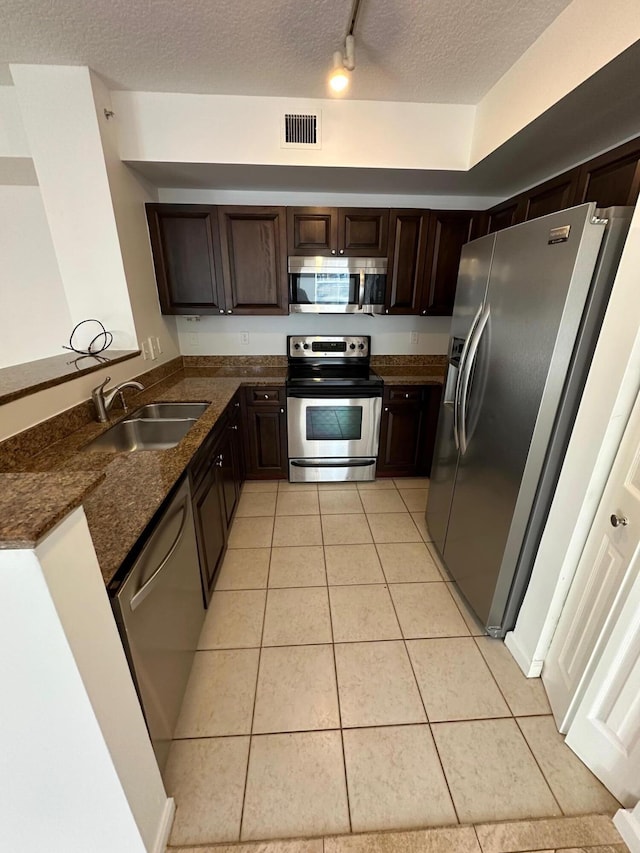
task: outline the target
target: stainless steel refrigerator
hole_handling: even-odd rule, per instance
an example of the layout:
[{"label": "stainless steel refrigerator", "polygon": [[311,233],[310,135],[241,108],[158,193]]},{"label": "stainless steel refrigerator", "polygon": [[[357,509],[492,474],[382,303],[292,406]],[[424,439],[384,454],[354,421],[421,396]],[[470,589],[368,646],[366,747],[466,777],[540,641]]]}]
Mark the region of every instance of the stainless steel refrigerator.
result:
[{"label": "stainless steel refrigerator", "polygon": [[490,635],[501,638],[513,627],[529,578],[585,382],[632,213],[632,208],[598,209],[591,203],[548,215],[473,241],[462,250],[449,349],[449,363],[438,424],[426,517],[432,539],[451,577]]}]

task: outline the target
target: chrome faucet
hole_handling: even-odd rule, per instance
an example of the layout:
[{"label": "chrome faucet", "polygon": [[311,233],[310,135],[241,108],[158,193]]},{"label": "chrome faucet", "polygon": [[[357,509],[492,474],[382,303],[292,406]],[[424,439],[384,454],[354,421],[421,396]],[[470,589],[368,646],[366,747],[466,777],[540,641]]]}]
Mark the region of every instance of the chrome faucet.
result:
[{"label": "chrome faucet", "polygon": [[129,387],[144,391],[144,386],[139,382],[132,380],[123,382],[106,392],[104,387],[112,380],[108,375],[102,383],[92,390],[91,395],[96,411],[98,421],[104,423],[108,421],[107,414],[114,401],[115,397],[119,395],[125,414],[128,410],[123,392],[124,389]]}]

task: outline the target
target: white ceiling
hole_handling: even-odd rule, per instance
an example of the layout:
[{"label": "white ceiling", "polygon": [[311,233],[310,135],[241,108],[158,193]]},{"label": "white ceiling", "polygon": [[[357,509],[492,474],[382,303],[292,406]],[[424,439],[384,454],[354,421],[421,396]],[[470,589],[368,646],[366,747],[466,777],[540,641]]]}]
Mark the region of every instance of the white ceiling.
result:
[{"label": "white ceiling", "polygon": [[[327,97],[326,78],[332,54],[343,42],[353,0],[117,0],[3,0],[0,31],[0,63],[79,64],[92,66],[115,89],[296,97]],[[362,0],[356,31],[356,70],[348,97],[357,99],[475,104],[569,4],[570,0]]]}]

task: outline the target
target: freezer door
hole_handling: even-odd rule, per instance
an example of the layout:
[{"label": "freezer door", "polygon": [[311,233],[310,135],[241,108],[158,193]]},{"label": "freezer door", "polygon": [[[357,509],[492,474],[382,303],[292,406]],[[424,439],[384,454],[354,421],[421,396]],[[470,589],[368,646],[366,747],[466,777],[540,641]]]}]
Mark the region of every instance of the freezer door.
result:
[{"label": "freezer door", "polygon": [[438,551],[442,554],[446,537],[458,459],[458,446],[454,418],[455,400],[458,388],[458,366],[462,349],[469,339],[473,324],[479,319],[486,292],[496,236],[492,234],[464,245],[462,251],[451,330],[449,353],[450,360],[440,410],[435,443],[426,518],[429,530]]},{"label": "freezer door", "polygon": [[484,312],[471,345],[467,362],[461,369],[460,394],[462,401],[462,444],[444,554],[445,564],[476,614],[494,636],[503,636],[508,628],[503,619],[566,376],[591,283],[605,225],[591,223],[595,205],[583,205],[498,232]]}]

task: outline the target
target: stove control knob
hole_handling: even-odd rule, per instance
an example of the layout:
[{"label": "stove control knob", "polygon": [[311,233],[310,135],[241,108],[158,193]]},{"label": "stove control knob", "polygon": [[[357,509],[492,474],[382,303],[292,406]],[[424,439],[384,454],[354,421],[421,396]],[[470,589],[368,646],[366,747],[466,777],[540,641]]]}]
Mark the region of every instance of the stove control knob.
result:
[{"label": "stove control knob", "polygon": [[309,345],[308,343],[304,343],[303,345],[303,349],[307,350],[308,348],[309,350]]},{"label": "stove control knob", "polygon": [[355,350],[356,348],[356,347],[355,343],[352,343],[349,345],[351,350]]},{"label": "stove control knob", "polygon": [[299,343],[295,343],[294,346],[295,349],[298,350],[300,349],[300,345]]},{"label": "stove control knob", "polygon": [[364,343],[362,342],[361,341],[358,345],[358,348],[361,350],[363,350],[365,347]]}]

